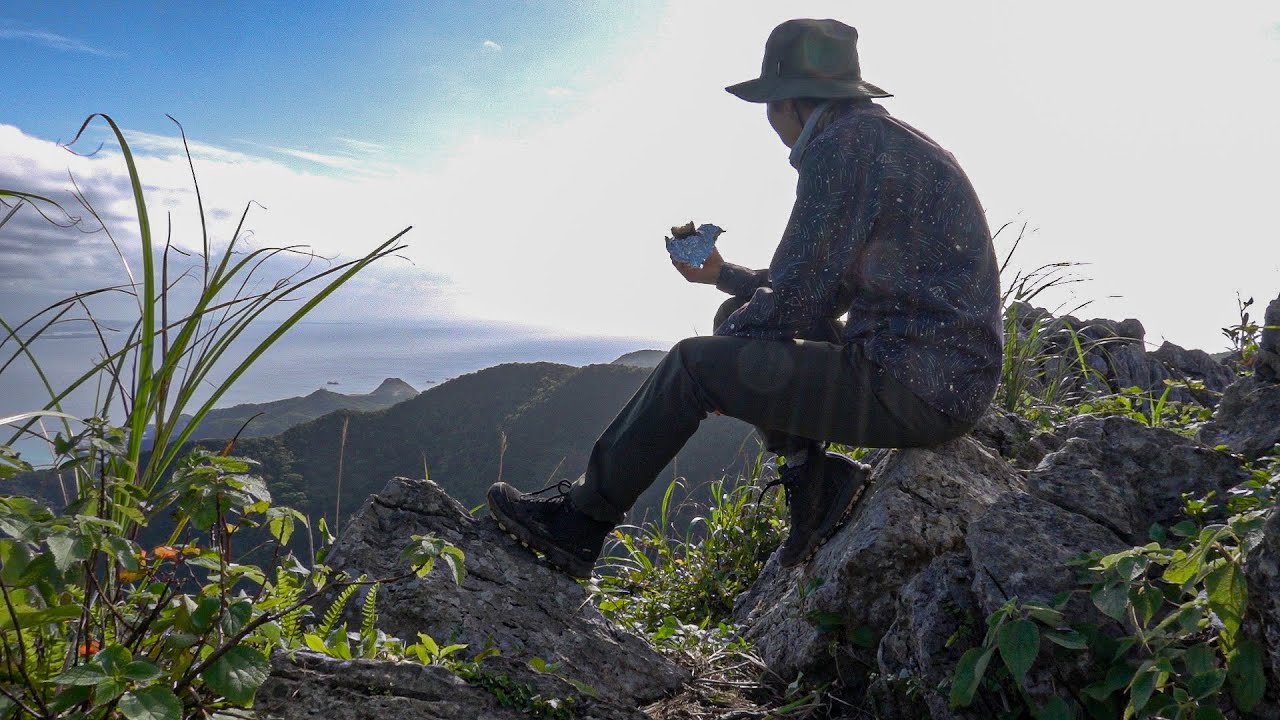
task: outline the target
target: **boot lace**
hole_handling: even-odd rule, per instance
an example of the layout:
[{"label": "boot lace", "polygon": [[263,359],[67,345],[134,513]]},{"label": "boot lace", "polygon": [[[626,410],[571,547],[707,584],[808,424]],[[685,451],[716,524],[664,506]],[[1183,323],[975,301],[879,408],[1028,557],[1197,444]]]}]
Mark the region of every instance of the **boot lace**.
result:
[{"label": "boot lace", "polygon": [[[543,488],[543,489],[525,494],[525,497],[536,503],[548,503],[553,502],[558,503],[569,494],[573,484],[571,480],[563,479],[554,484]],[[535,497],[554,490],[557,491],[556,495],[544,497]]]},{"label": "boot lace", "polygon": [[790,467],[784,465],[779,471],[778,477],[766,483],[761,489],[756,500],[753,521],[753,526],[759,527],[759,517],[764,495],[771,489],[778,486],[782,486],[784,490],[784,497],[786,504],[790,507],[793,487],[800,479],[804,466]]}]

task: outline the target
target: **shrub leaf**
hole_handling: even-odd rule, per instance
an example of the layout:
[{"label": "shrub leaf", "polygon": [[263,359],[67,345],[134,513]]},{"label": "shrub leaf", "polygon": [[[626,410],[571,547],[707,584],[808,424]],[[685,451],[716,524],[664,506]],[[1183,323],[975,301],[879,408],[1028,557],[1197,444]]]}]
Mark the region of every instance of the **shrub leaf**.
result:
[{"label": "shrub leaf", "polygon": [[249,647],[241,645],[232,648],[207,668],[201,675],[208,687],[231,702],[244,705],[251,701],[258,687],[267,680],[268,661],[261,653]]},{"label": "shrub leaf", "polygon": [[182,704],[169,687],[154,686],[135,692],[124,693],[118,706],[122,714],[130,720],[182,720]]},{"label": "shrub leaf", "polygon": [[950,705],[953,709],[967,706],[972,702],[995,648],[991,647],[986,648],[976,647],[966,651],[959,661],[955,670],[950,696]]},{"label": "shrub leaf", "polygon": [[1022,684],[1026,674],[1032,665],[1039,651],[1040,643],[1039,630],[1031,620],[1022,619],[1004,625],[998,632],[997,643],[1003,660],[1018,685]]},{"label": "shrub leaf", "polygon": [[1251,712],[1261,700],[1266,688],[1266,680],[1263,671],[1262,650],[1256,641],[1248,640],[1239,645],[1229,662],[1228,669],[1228,680],[1233,698],[1238,708],[1245,712]]}]

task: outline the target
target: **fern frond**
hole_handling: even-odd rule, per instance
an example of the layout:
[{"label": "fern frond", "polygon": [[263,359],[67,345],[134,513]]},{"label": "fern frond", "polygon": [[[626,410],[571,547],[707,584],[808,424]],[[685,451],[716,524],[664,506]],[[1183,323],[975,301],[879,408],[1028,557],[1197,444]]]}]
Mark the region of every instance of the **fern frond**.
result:
[{"label": "fern frond", "polygon": [[[339,620],[346,604],[358,589],[360,585],[352,584],[344,588],[338,595],[322,619],[322,623],[315,632],[321,637],[327,637]],[[366,575],[361,575],[356,582],[365,580]]]},{"label": "fern frond", "polygon": [[[290,607],[302,598],[305,585],[302,577],[286,571],[283,567],[277,567],[276,572],[276,582],[268,594],[275,607]],[[281,640],[287,648],[295,647],[302,641],[302,620],[310,614],[311,609],[310,605],[304,605],[281,616],[278,621],[281,629]]]},{"label": "fern frond", "polygon": [[376,638],[376,623],[377,619],[376,602],[379,584],[375,583],[369,589],[364,601],[362,613],[361,637],[363,642],[368,643],[372,643]]}]

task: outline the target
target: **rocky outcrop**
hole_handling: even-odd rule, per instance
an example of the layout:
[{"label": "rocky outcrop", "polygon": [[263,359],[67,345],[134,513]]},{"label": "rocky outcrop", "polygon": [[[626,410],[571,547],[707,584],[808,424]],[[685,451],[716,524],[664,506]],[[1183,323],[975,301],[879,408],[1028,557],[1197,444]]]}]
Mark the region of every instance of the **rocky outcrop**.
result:
[{"label": "rocky outcrop", "polygon": [[645,716],[636,710],[614,706],[584,695],[555,675],[543,674],[529,680],[526,691],[517,697],[508,667],[501,667],[501,660],[488,661],[491,683],[508,690],[507,705],[481,683],[473,685],[441,666],[361,660],[342,660],[304,651],[292,657],[279,653],[271,659],[271,676],[256,694],[254,710],[262,720],[298,720],[320,718],[351,720],[384,720],[388,718],[413,718],[417,720],[527,720],[532,702],[521,708],[519,701],[537,696],[544,707],[561,708],[584,720],[644,720]]},{"label": "rocky outcrop", "polygon": [[[582,585],[540,560],[501,531],[489,516],[476,518],[431,481],[397,478],[368,500],[346,528],[327,560],[330,566],[354,576],[391,577],[406,570],[398,552],[416,535],[431,535],[455,545],[465,552],[465,581],[458,586],[446,570],[381,586],[377,599],[380,629],[394,636],[413,640],[419,631],[431,635],[440,645],[462,643],[473,653],[491,644],[512,662],[511,678],[522,682],[542,679],[527,663],[535,658],[558,666],[558,674],[591,687],[599,696],[629,710],[658,699],[683,684],[688,674],[652,650],[644,641],[614,626],[598,613]],[[348,605],[353,613],[358,602]]]},{"label": "rocky outcrop", "polygon": [[352,720],[372,720],[391,717],[412,717],[427,720],[453,720],[464,717],[489,717],[495,720],[515,720],[522,717],[519,711],[503,709],[494,696],[480,688],[474,688],[450,671],[438,666],[358,660],[345,661],[309,652],[299,652],[292,660],[282,654],[272,657],[270,678],[256,693],[254,708],[259,715],[270,720],[300,720],[304,718],[346,718]]},{"label": "rocky outcrop", "polygon": [[1014,413],[1003,412],[994,408],[983,416],[971,431],[971,435],[985,446],[1003,457],[1019,469],[1029,469],[1037,466],[1044,456],[1060,447],[1062,440],[1053,432],[1040,429],[1032,422]]},{"label": "rocky outcrop", "polygon": [[[964,437],[935,448],[899,450],[881,454],[873,466],[872,485],[851,519],[806,565],[786,571],[771,557],[756,584],[736,602],[735,616],[746,628],[746,634],[769,667],[783,677],[794,677],[797,673],[830,672],[832,639],[846,634],[880,638],[894,621],[900,589],[938,556],[962,549],[968,524],[985,512],[999,497],[1025,487],[1016,471],[973,439]],[[837,650],[864,658],[870,654],[866,648],[838,644]]]},{"label": "rocky outcrop", "polygon": [[1275,445],[1280,442],[1280,384],[1267,381],[1256,375],[1240,379],[1230,386],[1224,394],[1213,418],[1201,428],[1199,435],[1201,441],[1209,446],[1224,445],[1252,460],[1271,452]]},{"label": "rocky outcrop", "polygon": [[877,697],[876,703],[889,720],[913,720],[917,718],[981,718],[981,713],[958,713],[950,709],[945,694],[924,690],[944,686],[967,647],[954,638],[981,632],[972,623],[979,614],[977,601],[970,587],[973,575],[967,552],[957,551],[939,556],[902,588],[898,596],[895,620],[878,645],[876,663],[885,680],[872,690]]},{"label": "rocky outcrop", "polygon": [[[966,436],[933,448],[878,450],[863,459],[872,466],[871,485],[846,524],[803,566],[785,570],[771,557],[755,584],[735,603],[734,617],[773,679],[837,680],[844,691],[874,706],[874,715],[889,720],[990,718],[1003,713],[999,699],[983,690],[970,708],[953,709],[948,698],[953,671],[962,654],[982,642],[988,615],[1011,601],[1049,605],[1061,599],[1067,625],[1090,625],[1107,635],[1121,631],[1080,589],[1075,560],[1092,551],[1110,553],[1147,542],[1151,528],[1181,521],[1187,497],[1224,496],[1250,475],[1240,457],[1261,458],[1280,440],[1280,387],[1263,352],[1277,353],[1280,334],[1264,335],[1254,374],[1229,385],[1231,371],[1205,354],[1167,344],[1148,354],[1140,323],[1053,317],[1039,315],[1050,336],[1076,334],[1090,370],[1071,379],[1082,393],[1103,394],[1136,385],[1158,396],[1169,378],[1195,379],[1224,394],[1214,417],[1194,439],[1121,416],[1080,416],[1048,432],[1016,415],[992,411]],[[501,654],[482,663],[490,681],[518,684],[536,696],[572,706],[575,718],[640,720],[643,707],[687,683],[688,674],[600,616],[581,585],[530,555],[486,517],[475,518],[430,481],[398,478],[369,500],[351,522],[327,561],[350,574],[392,576],[404,571],[398,552],[415,535],[432,535],[464,549],[467,573],[460,587],[443,571],[382,586],[378,598],[381,628],[404,639],[425,631],[440,642],[497,647]],[[269,718],[334,717],[515,718],[521,710],[500,703],[483,678],[466,681],[438,667],[367,661],[341,661],[302,653],[272,658],[272,677],[259,693],[257,710]],[[1253,717],[1280,718],[1280,671],[1280,516],[1272,511],[1245,562],[1250,602],[1244,633],[1262,646],[1270,693]],[[1098,679],[1086,653],[1065,652],[1046,640],[1024,686],[1033,704]],[[1073,362],[1064,344],[1057,368],[1069,378]],[[554,674],[533,671],[533,657],[558,666]],[[1217,397],[1188,390],[1178,398],[1210,403]],[[1268,322],[1280,322],[1279,300],[1268,309]]]},{"label": "rocky outcrop", "polygon": [[1254,373],[1233,383],[1225,392],[1213,418],[1201,428],[1199,435],[1201,441],[1210,445],[1224,445],[1250,459],[1255,459],[1271,453],[1280,440],[1280,297],[1268,304],[1264,321],[1267,327],[1263,331],[1253,361]]},{"label": "rocky outcrop", "polygon": [[1264,326],[1261,332],[1257,354],[1254,365],[1256,375],[1262,380],[1270,382],[1280,382],[1280,296],[1269,303],[1264,315]]},{"label": "rocky outcrop", "polygon": [[1028,475],[1028,487],[1033,494],[1108,528],[1128,544],[1142,544],[1148,541],[1148,530],[1153,523],[1168,524],[1182,518],[1184,492],[1200,498],[1213,491],[1219,496],[1248,477],[1238,461],[1225,453],[1214,451],[1168,430],[1147,427],[1129,418],[1120,416],[1100,417],[1086,415],[1072,419],[1058,435],[1065,440],[1060,450],[1049,455]]},{"label": "rocky outcrop", "polygon": [[1166,341],[1155,351],[1146,351],[1145,329],[1138,320],[1080,319],[1070,315],[1055,317],[1046,310],[1015,301],[1008,310],[1020,337],[1039,346],[1033,362],[1046,380],[1059,384],[1061,395],[1083,399],[1136,387],[1158,398],[1166,391],[1165,380],[1202,382],[1204,390],[1171,389],[1167,399],[1184,402],[1191,401],[1210,406],[1233,379],[1231,369],[1201,350],[1187,350]]},{"label": "rocky outcrop", "polygon": [[[1071,561],[1091,551],[1113,552],[1146,542],[1151,524],[1169,525],[1183,518],[1184,492],[1198,498],[1213,492],[1219,497],[1248,477],[1237,457],[1202,446],[1186,437],[1123,417],[1080,416],[1043,439],[1055,446],[1029,472],[1016,470],[1047,447],[1030,448],[1031,428],[1010,416],[992,415],[971,436],[931,449],[882,451],[874,456],[873,486],[848,523],[805,566],[784,572],[771,559],[755,586],[740,598],[735,613],[762,659],[778,676],[839,679],[856,693],[866,689],[881,718],[981,718],[997,711],[978,703],[962,712],[949,708],[949,681],[960,655],[983,640],[986,617],[1012,599],[1046,605],[1079,585]],[[1046,699],[1065,681],[1084,680],[1087,670],[1080,657],[1054,655],[1035,665],[1026,682],[1030,697]],[[1113,625],[1083,593],[1074,593],[1063,609],[1070,624]],[[876,666],[880,680],[871,688],[856,688],[856,674],[841,668]]]},{"label": "rocky outcrop", "polygon": [[1264,527],[1261,541],[1247,559],[1246,572],[1250,605],[1246,623],[1246,634],[1255,638],[1263,645],[1264,661],[1269,671],[1271,681],[1268,688],[1268,698],[1276,716],[1280,716],[1280,688],[1276,685],[1280,677],[1280,513],[1272,512]]}]

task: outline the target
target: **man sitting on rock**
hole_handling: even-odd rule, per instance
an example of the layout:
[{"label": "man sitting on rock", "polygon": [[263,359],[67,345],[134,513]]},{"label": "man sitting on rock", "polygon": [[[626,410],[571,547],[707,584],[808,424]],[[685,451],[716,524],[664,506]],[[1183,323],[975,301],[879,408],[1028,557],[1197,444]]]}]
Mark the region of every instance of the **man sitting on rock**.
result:
[{"label": "man sitting on rock", "polygon": [[777,559],[786,568],[805,562],[840,526],[864,490],[869,468],[824,450],[826,441],[866,447],[933,446],[968,432],[992,401],[998,380],[1002,350],[998,268],[985,216],[969,181],[951,154],[871,100],[890,95],[860,78],[855,29],[833,20],[784,21],[768,37],[761,76],[726,89],[743,100],[767,104],[767,119],[785,145],[800,176],[792,214],[768,270],[753,271],[725,262],[716,250],[700,268],[672,261],[689,282],[713,284],[731,296],[717,314],[715,336],[688,338],[677,343],[595,443],[584,476],[528,495],[500,482],[487,492],[491,513],[508,532],[574,577],[589,577],[607,535],[712,411],[741,419],[759,427],[767,450],[784,458],[776,484],[784,485],[792,526]]}]

